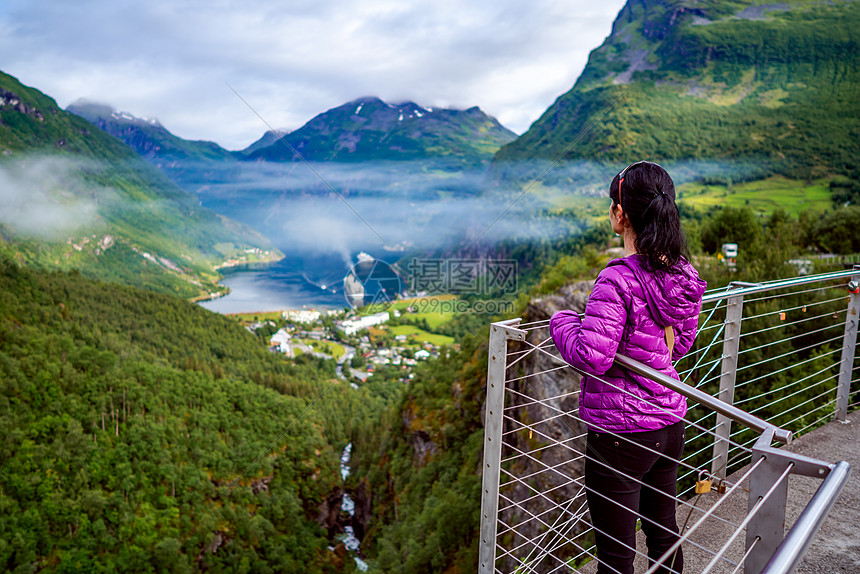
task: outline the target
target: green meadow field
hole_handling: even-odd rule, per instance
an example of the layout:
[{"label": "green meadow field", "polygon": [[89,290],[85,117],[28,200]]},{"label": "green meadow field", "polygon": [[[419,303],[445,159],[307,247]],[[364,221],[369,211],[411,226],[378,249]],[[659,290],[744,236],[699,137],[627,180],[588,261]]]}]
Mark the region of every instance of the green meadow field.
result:
[{"label": "green meadow field", "polygon": [[706,185],[699,183],[684,184],[678,187],[679,202],[689,205],[703,211],[709,211],[715,207],[748,207],[758,214],[769,214],[778,209],[782,209],[795,216],[804,211],[810,210],[824,212],[832,207],[831,193],[829,187],[829,179],[821,179],[808,182],[790,179],[780,176],[776,176],[765,179],[732,185]]}]

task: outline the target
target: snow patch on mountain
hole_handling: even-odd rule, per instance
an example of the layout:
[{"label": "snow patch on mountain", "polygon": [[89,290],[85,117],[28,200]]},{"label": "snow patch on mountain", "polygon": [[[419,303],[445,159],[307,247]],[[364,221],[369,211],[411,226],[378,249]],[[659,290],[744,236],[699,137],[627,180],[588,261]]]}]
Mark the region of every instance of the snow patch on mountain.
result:
[{"label": "snow patch on mountain", "polygon": [[142,117],[138,117],[131,114],[127,112],[114,110],[111,114],[111,117],[114,119],[126,121],[138,121],[146,123],[155,126],[160,126],[160,122],[154,118]]}]

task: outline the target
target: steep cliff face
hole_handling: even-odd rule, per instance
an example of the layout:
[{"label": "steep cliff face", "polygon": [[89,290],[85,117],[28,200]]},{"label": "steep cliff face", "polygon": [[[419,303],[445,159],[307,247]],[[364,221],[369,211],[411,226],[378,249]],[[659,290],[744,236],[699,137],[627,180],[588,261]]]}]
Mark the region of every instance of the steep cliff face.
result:
[{"label": "steep cliff face", "polygon": [[495,161],[518,161],[537,158],[585,159],[618,162],[640,159],[741,159],[758,162],[764,172],[803,175],[844,171],[859,153],[860,115],[860,41],[856,32],[860,22],[860,4],[844,0],[811,3],[798,0],[769,5],[750,1],[717,2],[713,0],[631,0],[620,12],[605,43],[591,53],[587,66],[570,91],[560,97],[524,135],[499,150]]}]

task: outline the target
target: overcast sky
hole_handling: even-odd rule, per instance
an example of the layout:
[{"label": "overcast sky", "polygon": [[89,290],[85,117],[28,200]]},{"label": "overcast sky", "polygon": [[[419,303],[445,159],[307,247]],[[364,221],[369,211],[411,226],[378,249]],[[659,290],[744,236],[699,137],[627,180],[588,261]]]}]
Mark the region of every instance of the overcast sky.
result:
[{"label": "overcast sky", "polygon": [[231,85],[272,128],[296,129],[318,113],[362,96],[377,96],[393,104],[410,100],[426,107],[466,108],[477,105],[517,133],[525,131],[558,96],[570,89],[586,63],[589,52],[601,44],[623,2],[583,0],[440,0],[419,2],[406,0],[136,0],[1,0],[0,5],[0,69],[56,99],[62,108],[79,98],[102,102],[135,115],[158,118],[166,128],[183,138],[212,140],[229,149],[242,149],[260,137],[268,127],[227,86]]}]

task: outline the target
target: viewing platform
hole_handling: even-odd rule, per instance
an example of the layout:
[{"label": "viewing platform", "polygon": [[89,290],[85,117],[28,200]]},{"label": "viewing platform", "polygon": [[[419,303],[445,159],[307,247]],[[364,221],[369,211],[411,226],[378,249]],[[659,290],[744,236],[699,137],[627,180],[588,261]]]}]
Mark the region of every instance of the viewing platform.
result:
[{"label": "viewing platform", "polygon": [[[638,532],[636,572],[651,574],[682,547],[685,573],[786,574],[790,572],[860,572],[860,477],[857,473],[860,430],[860,363],[855,353],[860,312],[860,265],[851,270],[758,283],[737,283],[705,293],[695,346],[675,365],[680,381],[619,354],[614,363],[687,396],[686,447],[678,463],[677,516],[681,530],[678,542],[649,568],[642,532]],[[561,358],[549,334],[549,317],[560,307],[582,312],[586,297],[569,293],[570,298],[531,306],[525,318],[492,323],[490,332],[478,573],[515,573],[596,572],[597,557],[584,480],[586,426],[578,412],[580,372]],[[632,476],[621,475],[645,488],[654,488]],[[603,429],[621,442],[630,439]]]}]

